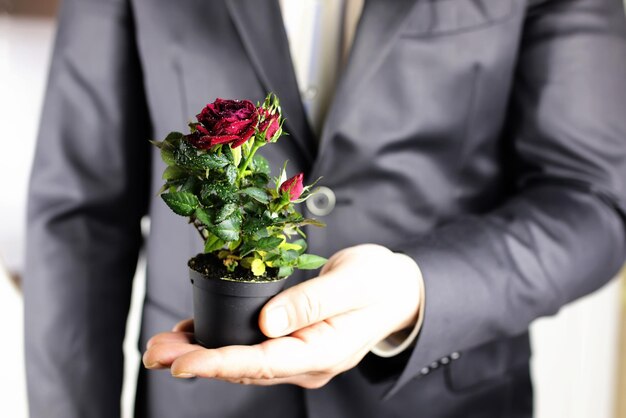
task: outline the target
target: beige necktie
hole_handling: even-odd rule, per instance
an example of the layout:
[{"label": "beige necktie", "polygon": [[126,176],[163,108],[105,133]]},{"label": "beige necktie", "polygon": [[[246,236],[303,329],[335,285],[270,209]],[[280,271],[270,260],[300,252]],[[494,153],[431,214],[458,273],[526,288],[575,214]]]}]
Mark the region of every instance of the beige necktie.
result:
[{"label": "beige necktie", "polygon": [[343,28],[342,53],[342,68],[345,67],[354,39],[354,37],[361,14],[363,8],[364,0],[345,0],[344,24]]}]

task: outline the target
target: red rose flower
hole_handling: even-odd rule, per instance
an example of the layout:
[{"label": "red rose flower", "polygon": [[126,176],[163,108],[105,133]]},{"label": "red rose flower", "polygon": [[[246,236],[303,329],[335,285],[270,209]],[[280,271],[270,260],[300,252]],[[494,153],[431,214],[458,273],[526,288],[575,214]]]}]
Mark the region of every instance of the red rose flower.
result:
[{"label": "red rose flower", "polygon": [[261,123],[259,129],[260,132],[265,132],[265,139],[267,142],[271,141],[274,136],[280,127],[279,120],[279,115],[277,114],[272,115],[266,110],[261,110],[263,113],[265,119]]},{"label": "red rose flower", "polygon": [[303,191],[303,173],[300,173],[282,183],[280,187],[281,192],[288,192],[290,197],[290,201],[294,201],[300,197]]},{"label": "red rose flower", "polygon": [[226,100],[217,98],[214,102],[207,105],[196,117],[199,123],[196,126],[196,132],[188,137],[190,141],[196,148],[207,149],[219,144],[230,144],[234,148],[240,146],[253,136],[259,119],[259,114],[257,109],[253,103],[247,100]]}]

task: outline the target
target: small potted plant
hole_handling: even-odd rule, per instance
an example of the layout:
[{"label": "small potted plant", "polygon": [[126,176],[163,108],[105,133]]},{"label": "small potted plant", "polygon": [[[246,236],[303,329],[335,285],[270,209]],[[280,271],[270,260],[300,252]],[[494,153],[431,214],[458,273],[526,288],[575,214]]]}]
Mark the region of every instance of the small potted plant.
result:
[{"label": "small potted plant", "polygon": [[247,100],[218,100],[207,105],[189,126],[190,133],[171,132],[163,141],[154,142],[167,166],[163,174],[165,183],[160,192],[162,199],[174,213],[186,217],[204,242],[204,252],[190,259],[188,263],[193,292],[195,338],[201,345],[211,348],[225,345],[258,343],[265,338],[258,328],[258,315],[263,305],[284,287],[285,280],[296,269],[317,269],[327,262],[325,258],[306,253],[307,245],[302,227],[306,225],[324,226],[319,221],[304,218],[295,208],[295,204],[303,202],[313,194],[312,185],[304,186],[302,173],[287,179],[285,162],[278,176],[272,180],[268,161],[256,152],[264,146],[277,141],[283,133],[283,121],[278,98],[270,93],[262,104],[256,105]]}]

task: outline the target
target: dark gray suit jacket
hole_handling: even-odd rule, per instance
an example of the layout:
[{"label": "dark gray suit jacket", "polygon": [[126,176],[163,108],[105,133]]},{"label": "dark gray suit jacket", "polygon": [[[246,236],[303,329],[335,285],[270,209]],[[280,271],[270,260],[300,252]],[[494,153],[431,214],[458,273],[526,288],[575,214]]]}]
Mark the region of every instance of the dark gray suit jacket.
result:
[{"label": "dark gray suit jacket", "polygon": [[183,219],[172,214],[156,196],[163,165],[147,140],[180,129],[203,105],[217,97],[262,99],[268,90],[276,92],[282,100],[290,135],[265,153],[275,167],[288,158],[291,172],[304,171],[309,180],[323,175],[322,184],[334,191],[338,204],[323,220],[329,227],[309,231],[311,252],[326,255],[353,244],[373,241],[414,257],[423,271],[426,289],[425,321],[415,347],[392,360],[368,356],[358,367],[339,376],[322,389],[306,391],[294,386],[245,387],[214,381],[179,381],[162,372],[141,372],[136,409],[141,417],[497,417],[530,416],[532,408],[527,328],[532,319],[556,312],[562,305],[603,285],[619,269],[625,254],[626,138],[626,41],[621,0],[367,0],[348,65],[342,77],[321,138],[314,138],[305,119],[276,0],[65,0],[61,13],[30,190],[27,268],[25,281],[27,364],[32,417],[117,417],[123,362],[121,346],[137,255],[143,243],[138,221],[148,213],[153,226],[145,242],[148,276],[140,347],[152,335],[191,315],[191,300],[185,260],[200,250],[200,242]]}]

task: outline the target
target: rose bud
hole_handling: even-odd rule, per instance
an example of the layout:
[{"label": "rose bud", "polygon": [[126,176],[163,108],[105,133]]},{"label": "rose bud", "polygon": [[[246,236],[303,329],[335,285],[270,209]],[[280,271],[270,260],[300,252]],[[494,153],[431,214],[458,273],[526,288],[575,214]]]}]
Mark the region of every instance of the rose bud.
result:
[{"label": "rose bud", "polygon": [[226,100],[217,98],[214,102],[209,104],[196,116],[198,123],[196,126],[196,134],[188,136],[189,140],[196,148],[207,149],[219,144],[230,144],[234,148],[240,146],[253,136],[259,119],[259,114],[254,104],[247,100]]},{"label": "rose bud", "polygon": [[265,132],[265,141],[270,142],[280,127],[278,114],[271,115],[264,109],[265,119],[260,125],[259,130],[261,132]]},{"label": "rose bud", "polygon": [[293,201],[299,198],[303,191],[303,173],[299,173],[282,183],[280,187],[281,192],[289,192],[290,201]]}]

